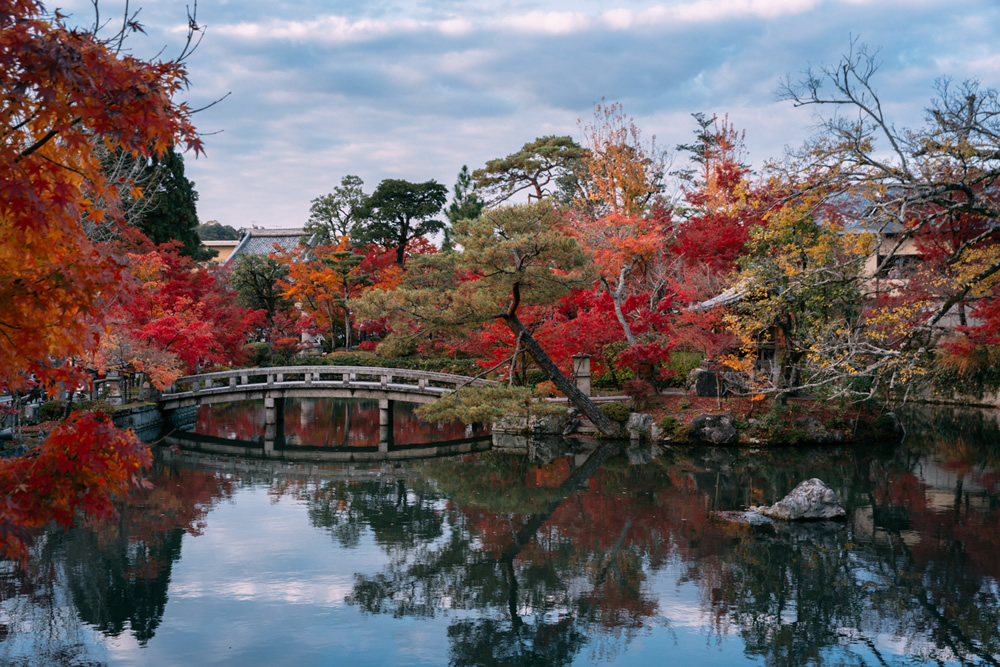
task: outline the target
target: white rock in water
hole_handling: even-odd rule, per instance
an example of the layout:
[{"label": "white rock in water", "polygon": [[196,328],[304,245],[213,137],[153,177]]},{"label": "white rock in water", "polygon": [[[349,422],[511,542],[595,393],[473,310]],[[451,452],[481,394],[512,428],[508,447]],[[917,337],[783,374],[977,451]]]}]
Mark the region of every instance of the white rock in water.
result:
[{"label": "white rock in water", "polygon": [[785,498],[771,506],[751,507],[749,511],[755,511],[770,518],[784,520],[821,519],[840,519],[846,517],[846,510],[838,504],[836,493],[816,477],[802,482],[791,491]]}]

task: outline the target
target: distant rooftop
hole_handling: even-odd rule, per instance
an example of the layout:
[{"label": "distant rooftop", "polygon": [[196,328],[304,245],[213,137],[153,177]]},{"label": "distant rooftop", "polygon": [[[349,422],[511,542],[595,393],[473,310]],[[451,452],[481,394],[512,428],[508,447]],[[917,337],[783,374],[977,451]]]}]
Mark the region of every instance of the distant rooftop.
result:
[{"label": "distant rooftop", "polygon": [[244,255],[256,255],[267,256],[275,252],[275,244],[283,251],[288,252],[300,246],[300,240],[311,235],[301,228],[290,228],[288,229],[249,229],[240,241],[238,245],[228,259],[227,264]]}]

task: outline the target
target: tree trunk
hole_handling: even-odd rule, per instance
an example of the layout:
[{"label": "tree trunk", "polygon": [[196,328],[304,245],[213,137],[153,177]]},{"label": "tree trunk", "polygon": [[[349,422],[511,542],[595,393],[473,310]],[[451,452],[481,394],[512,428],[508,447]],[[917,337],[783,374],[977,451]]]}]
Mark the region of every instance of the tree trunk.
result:
[{"label": "tree trunk", "polygon": [[410,239],[408,234],[409,226],[409,220],[400,221],[401,226],[396,241],[396,264],[402,268],[404,266],[405,258],[405,253],[406,247]]},{"label": "tree trunk", "polygon": [[630,346],[636,345],[636,340],[624,315],[622,308],[622,294],[625,282],[625,278],[628,268],[624,266],[620,272],[616,289],[612,291],[609,284],[606,279],[602,276],[601,281],[610,297],[613,301],[616,317],[621,325],[626,339]]},{"label": "tree trunk", "polygon": [[345,294],[344,303],[344,313],[345,335],[345,350],[350,352],[352,343],[351,336],[351,321],[349,305],[349,300]]},{"label": "tree trunk", "polygon": [[585,395],[579,390],[571,380],[564,375],[526,329],[514,313],[501,316],[513,333],[521,338],[523,346],[542,370],[559,390],[568,398],[569,402],[586,416],[602,434],[610,436],[618,436],[621,432],[620,425],[612,421]]}]

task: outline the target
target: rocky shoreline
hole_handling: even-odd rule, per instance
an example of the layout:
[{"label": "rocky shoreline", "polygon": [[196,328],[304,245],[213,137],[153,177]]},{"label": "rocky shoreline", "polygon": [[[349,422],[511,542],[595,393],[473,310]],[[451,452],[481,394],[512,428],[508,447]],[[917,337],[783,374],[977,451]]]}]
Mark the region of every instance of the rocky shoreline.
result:
[{"label": "rocky shoreline", "polygon": [[[660,444],[757,445],[788,444],[847,444],[873,441],[898,442],[905,436],[905,428],[893,412],[885,412],[874,423],[847,424],[842,428],[829,428],[812,416],[796,416],[783,423],[772,426],[759,419],[738,420],[731,411],[719,413],[697,414],[687,421],[672,415],[657,418],[650,413],[630,412],[622,423],[623,439]],[[568,435],[580,431],[588,422],[571,409],[565,415],[536,415],[526,418],[510,418],[499,420],[493,424],[493,431],[499,433],[541,435]],[[775,439],[767,436],[776,434],[781,437]]]}]

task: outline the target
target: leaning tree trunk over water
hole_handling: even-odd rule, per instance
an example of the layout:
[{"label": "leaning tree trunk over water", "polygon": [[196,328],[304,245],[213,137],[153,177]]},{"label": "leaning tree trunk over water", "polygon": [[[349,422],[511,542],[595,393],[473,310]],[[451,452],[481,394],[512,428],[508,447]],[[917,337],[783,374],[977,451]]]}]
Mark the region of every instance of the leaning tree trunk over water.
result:
[{"label": "leaning tree trunk over water", "polygon": [[514,313],[509,312],[500,316],[515,335],[519,337],[523,346],[540,368],[560,391],[567,397],[570,403],[584,414],[602,434],[610,436],[620,435],[621,427],[606,416],[589,397],[582,393],[570,379],[566,377],[526,329]]}]

